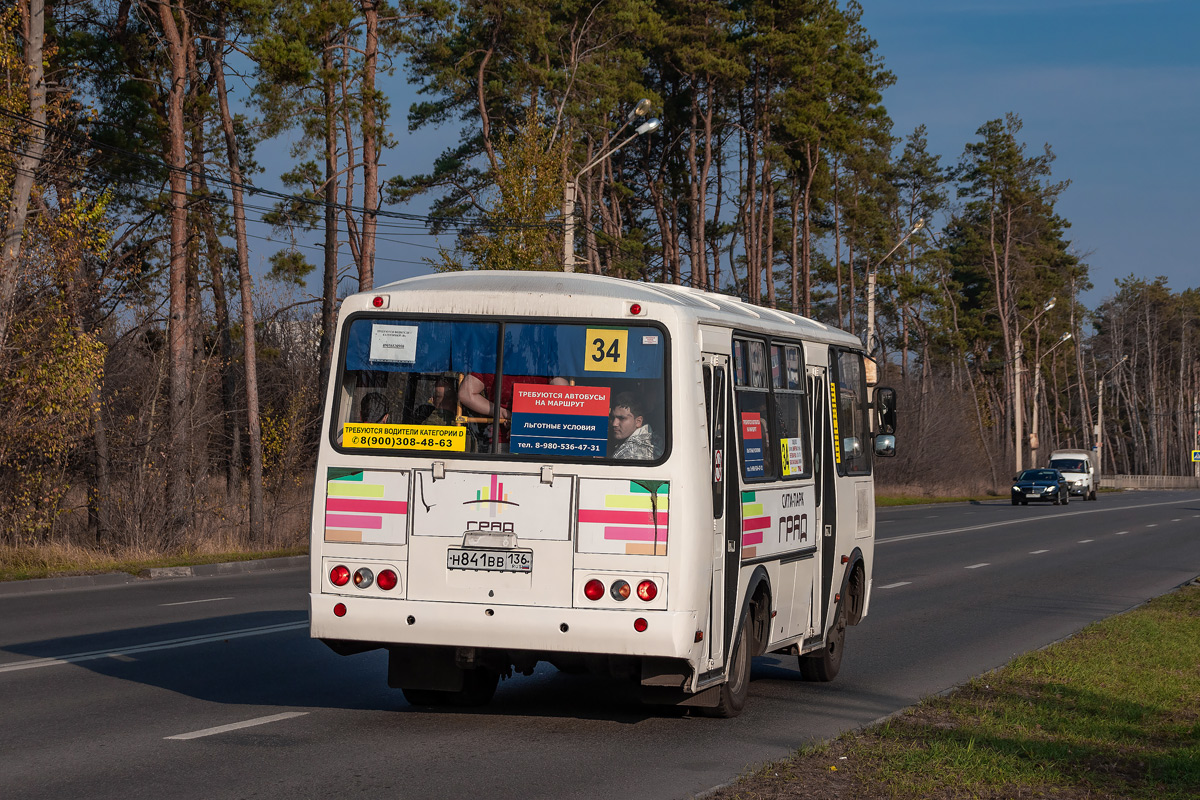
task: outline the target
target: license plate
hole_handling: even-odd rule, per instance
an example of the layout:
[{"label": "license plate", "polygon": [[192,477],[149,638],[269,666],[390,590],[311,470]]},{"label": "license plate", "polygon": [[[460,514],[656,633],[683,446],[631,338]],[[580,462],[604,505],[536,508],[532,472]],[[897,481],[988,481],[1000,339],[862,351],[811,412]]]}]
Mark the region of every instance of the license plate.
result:
[{"label": "license plate", "polygon": [[1025,498],[1038,498],[1042,496],[1041,493],[1027,493]]},{"label": "license plate", "polygon": [[464,548],[449,548],[447,555],[447,569],[532,573],[532,551],[504,551]]}]

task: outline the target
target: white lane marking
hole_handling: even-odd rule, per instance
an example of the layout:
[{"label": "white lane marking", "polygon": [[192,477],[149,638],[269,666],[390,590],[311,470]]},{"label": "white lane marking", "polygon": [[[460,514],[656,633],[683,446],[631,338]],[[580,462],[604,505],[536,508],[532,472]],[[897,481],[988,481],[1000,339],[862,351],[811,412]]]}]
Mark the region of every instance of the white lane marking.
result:
[{"label": "white lane marking", "polygon": [[1079,540],[1078,544],[1079,543],[1089,543],[1095,541],[1092,539],[1085,539],[1083,540]]},{"label": "white lane marking", "polygon": [[1128,531],[1119,531],[1114,534],[1116,535],[1124,535],[1130,532]]},{"label": "white lane marking", "polygon": [[1040,550],[1031,551],[1030,554],[1041,554],[1049,552],[1049,550],[1047,549],[1038,549]]},{"label": "white lane marking", "polygon": [[[950,529],[882,538],[876,539],[876,545],[914,540],[918,539],[1013,525],[1022,525],[1040,521],[1057,522],[1059,515],[1053,513],[1049,513],[1043,516],[1035,517],[1024,517],[1008,520]],[[1194,498],[1184,500],[1172,501],[1164,503],[1153,503],[1122,507],[1118,509],[1108,508],[1068,512],[1072,516],[1076,516],[1100,513],[1110,513],[1115,510],[1131,510],[1177,504],[1195,502]]]},{"label": "white lane marking", "polygon": [[1182,521],[1182,518],[1175,518],[1170,521],[1172,522],[1177,522]]},{"label": "white lane marking", "polygon": [[878,588],[883,589],[898,588],[907,585],[911,585],[911,582],[903,581],[905,582],[898,582],[878,587]]},{"label": "white lane marking", "polygon": [[232,597],[219,597],[217,598],[211,598],[198,600],[159,604],[162,607],[175,606],[222,601],[235,599]]},{"label": "white lane marking", "polygon": [[988,566],[991,564],[987,562],[971,565],[964,568],[966,569],[975,569]]},{"label": "white lane marking", "polygon": [[1151,528],[1153,527],[1157,527],[1157,523],[1151,523],[1146,526],[1147,527]]},{"label": "white lane marking", "polygon": [[173,736],[163,737],[167,740],[190,740],[255,726],[262,725],[306,715],[310,712],[287,712],[244,721]]},{"label": "white lane marking", "polygon": [[238,630],[199,636],[168,640],[123,648],[95,651],[68,655],[55,658],[38,658],[0,665],[0,673],[82,662],[125,655],[171,649],[228,640],[308,628],[309,623],[304,621],[256,628]]}]

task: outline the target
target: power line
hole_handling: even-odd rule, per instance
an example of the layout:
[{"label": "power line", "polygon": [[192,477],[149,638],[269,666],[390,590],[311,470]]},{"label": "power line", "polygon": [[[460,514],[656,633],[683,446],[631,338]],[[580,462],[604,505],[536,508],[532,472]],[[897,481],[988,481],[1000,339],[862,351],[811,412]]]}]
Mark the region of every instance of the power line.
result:
[{"label": "power line", "polygon": [[[524,229],[559,228],[562,221],[554,220],[530,221],[500,218],[491,220],[465,217],[438,217],[354,206],[336,201],[324,200],[262,188],[244,181],[239,182],[205,171],[199,171],[184,167],[174,167],[163,161],[114,145],[98,141],[89,135],[75,133],[6,109],[0,109],[0,115],[13,119],[42,130],[148,167],[179,173],[192,177],[202,177],[207,181],[233,189],[240,189],[252,196],[263,196],[301,205],[324,208],[331,206],[343,212],[399,220],[428,226],[434,224],[460,228],[507,228]],[[53,144],[53,140],[42,135],[39,139],[45,145]],[[19,156],[21,152],[0,147]],[[183,192],[186,197],[196,197],[190,193]],[[170,188],[158,190],[174,193]],[[135,180],[130,185],[139,185]]]}]

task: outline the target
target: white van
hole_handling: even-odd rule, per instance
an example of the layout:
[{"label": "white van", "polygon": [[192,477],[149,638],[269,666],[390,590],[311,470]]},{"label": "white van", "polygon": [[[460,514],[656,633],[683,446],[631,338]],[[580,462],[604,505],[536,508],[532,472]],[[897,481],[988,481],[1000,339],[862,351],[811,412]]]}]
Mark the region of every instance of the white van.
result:
[{"label": "white van", "polygon": [[1095,467],[1095,457],[1093,451],[1079,449],[1077,450],[1057,450],[1051,453],[1049,466],[1062,472],[1068,481],[1070,494],[1082,496],[1084,500],[1096,500],[1096,492],[1098,476]]}]

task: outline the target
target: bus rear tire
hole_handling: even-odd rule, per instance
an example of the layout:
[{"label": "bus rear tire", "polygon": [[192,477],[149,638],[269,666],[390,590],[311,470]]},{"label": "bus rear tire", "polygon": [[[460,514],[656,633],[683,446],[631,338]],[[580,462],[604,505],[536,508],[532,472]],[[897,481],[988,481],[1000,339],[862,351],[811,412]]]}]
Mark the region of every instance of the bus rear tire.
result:
[{"label": "bus rear tire", "polygon": [[499,674],[490,670],[477,668],[464,671],[462,689],[451,691],[405,688],[401,689],[407,701],[412,705],[474,707],[486,705],[492,700],[499,680]]},{"label": "bus rear tire", "polygon": [[721,718],[735,718],[744,708],[748,695],[752,662],[749,630],[750,620],[746,619],[743,623],[735,645],[731,660],[731,668],[727,682],[720,686],[720,697],[717,706],[703,709],[706,716]]},{"label": "bus rear tire", "polygon": [[833,626],[826,640],[825,646],[819,651],[810,655],[799,656],[799,669],[804,680],[827,682],[832,681],[838,674],[843,655],[847,620],[846,610],[844,603],[839,603]]}]

